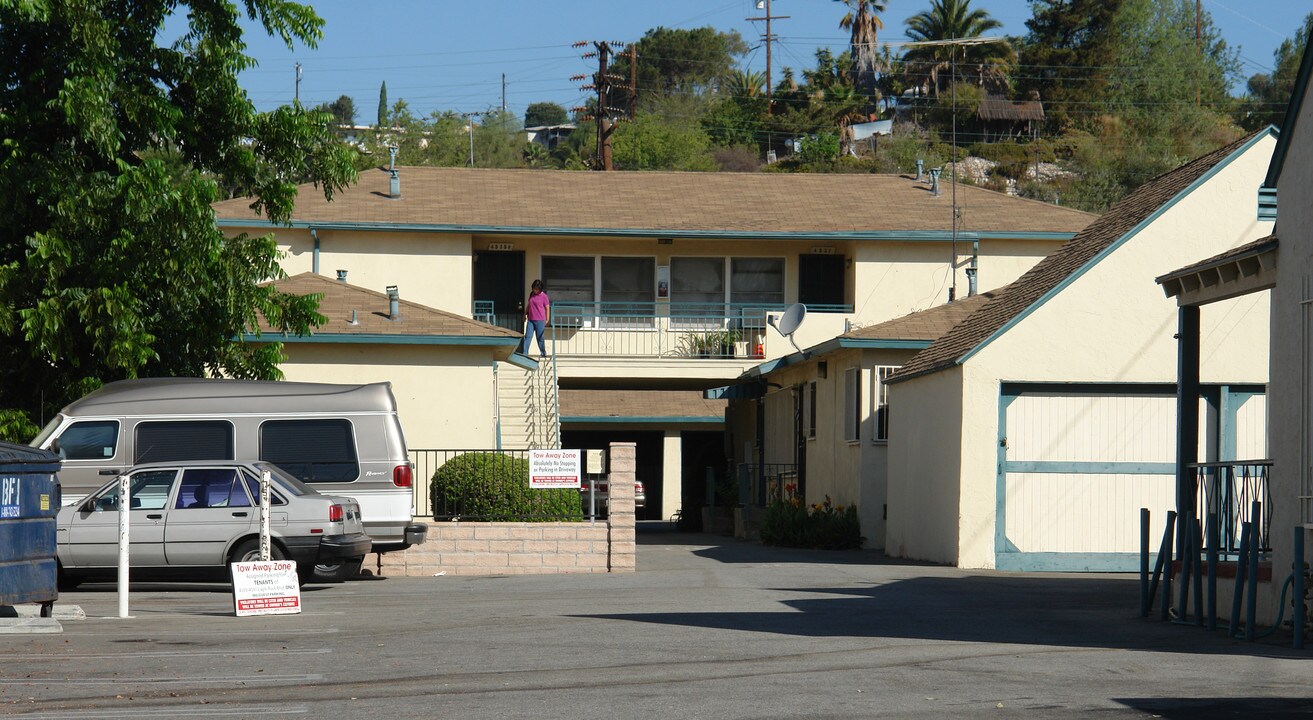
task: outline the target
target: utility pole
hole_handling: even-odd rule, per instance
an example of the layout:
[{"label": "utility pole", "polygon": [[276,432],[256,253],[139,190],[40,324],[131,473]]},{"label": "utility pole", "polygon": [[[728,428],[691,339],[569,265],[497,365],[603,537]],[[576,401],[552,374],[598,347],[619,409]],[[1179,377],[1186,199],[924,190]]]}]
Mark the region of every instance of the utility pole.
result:
[{"label": "utility pole", "polygon": [[637,88],[636,71],[636,44],[629,47],[629,58],[630,80],[629,87],[630,93],[629,118],[632,122],[636,117]]},{"label": "utility pole", "polygon": [[[611,106],[611,90],[616,89],[633,89],[623,84],[623,78],[609,74],[609,64],[611,55],[616,51],[613,46],[618,47],[625,43],[611,42],[592,42],[595,50],[584,54],[583,59],[598,57],[598,70],[593,76],[592,84],[584,85],[582,89],[595,91],[597,95],[596,107],[592,119],[597,123],[597,142],[595,164],[597,169],[608,171],[613,170],[612,161],[611,135],[616,127],[612,119],[613,114],[622,117],[627,114],[626,109]],[[574,81],[587,79],[587,75],[577,75],[570,78]],[[573,47],[587,46],[588,42],[576,42]],[[631,54],[631,69],[633,64]]]},{"label": "utility pole", "polygon": [[466,128],[469,136],[468,167],[474,167],[474,146],[473,141],[474,129],[474,123],[473,118],[482,116],[483,112],[469,112],[460,114],[465,118],[467,123]]},{"label": "utility pole", "polygon": [[501,109],[504,114],[506,110],[506,77],[504,72],[501,75]]},{"label": "utility pole", "polygon": [[295,66],[295,101],[299,104],[299,87],[302,77],[302,67],[300,63],[296,61]]},{"label": "utility pole", "polygon": [[1196,17],[1195,40],[1197,55],[1197,62],[1195,70],[1196,98],[1196,106],[1198,107],[1201,103],[1200,81],[1199,74],[1202,68],[1201,24],[1201,0],[1196,0]]},{"label": "utility pole", "polygon": [[772,59],[771,46],[774,39],[771,26],[772,20],[789,19],[790,16],[773,15],[771,11],[771,0],[758,0],[756,7],[765,10],[765,17],[750,17],[745,19],[749,21],[765,21],[766,26],[763,38],[766,48],[766,76],[767,112],[768,116],[772,114],[773,91],[772,74]]}]

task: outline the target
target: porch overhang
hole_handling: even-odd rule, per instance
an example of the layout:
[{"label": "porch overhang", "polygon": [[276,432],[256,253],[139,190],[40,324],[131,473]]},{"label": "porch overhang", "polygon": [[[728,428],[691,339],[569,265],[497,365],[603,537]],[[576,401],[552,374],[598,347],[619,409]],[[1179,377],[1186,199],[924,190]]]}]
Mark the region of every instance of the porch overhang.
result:
[{"label": "porch overhang", "polygon": [[1272,288],[1276,285],[1278,244],[1277,235],[1270,235],[1230,251],[1155,278],[1168,298],[1176,298],[1179,307],[1195,307]]}]

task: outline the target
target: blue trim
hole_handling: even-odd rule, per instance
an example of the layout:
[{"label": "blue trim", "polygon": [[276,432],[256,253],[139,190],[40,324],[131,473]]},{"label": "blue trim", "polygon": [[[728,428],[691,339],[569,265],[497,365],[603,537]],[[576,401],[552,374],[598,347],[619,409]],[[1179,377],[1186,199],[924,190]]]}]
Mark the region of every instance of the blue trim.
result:
[{"label": "blue trim", "polygon": [[1234,160],[1247,152],[1260,141],[1276,133],[1275,129],[1270,128],[1265,132],[1257,133],[1249,140],[1159,207],[1147,217],[1123,234],[1079,268],[1065,277],[1055,286],[973,348],[958,357],[955,364],[962,365],[995,340],[1003,335],[1073,283],[1109,255],[1116,251],[1130,239],[1154,222],[1162,215],[1229,165]]},{"label": "blue trim", "polygon": [[1277,220],[1278,214],[1278,188],[1260,187],[1258,191],[1257,214],[1257,219],[1261,221],[1273,221]]},{"label": "blue trim", "polygon": [[1177,465],[1173,462],[1114,462],[1074,461],[1005,461],[1002,465],[1002,473],[1092,474],[1161,475],[1175,475]]},{"label": "blue trim", "polygon": [[313,241],[312,272],[316,275],[320,274],[320,240],[316,228],[311,227],[310,231]]},{"label": "blue trim", "polygon": [[704,389],[703,394],[704,399],[714,400],[745,399],[754,399],[761,398],[764,394],[764,385],[759,382],[750,382],[740,384]]},{"label": "blue trim", "polygon": [[[1000,393],[996,431],[997,439],[996,507],[995,512],[995,562],[997,563],[1002,554],[1014,549],[1006,535],[1006,467],[1009,462],[1007,458],[1006,421],[1008,407],[1017,399],[1017,395],[1011,395],[1001,391]],[[958,531],[961,532],[960,521]]]},{"label": "blue trim", "polygon": [[[1031,572],[1138,572],[1140,559],[1139,553],[1061,553],[1039,552],[1009,552],[997,554],[995,561],[995,568],[1000,571]],[[1150,564],[1156,563],[1157,552],[1150,555]]]},{"label": "blue trim", "polygon": [[[954,238],[951,231],[903,230],[899,231],[856,231],[776,232],[721,230],[698,230],[559,227],[470,225],[460,224],[417,224],[413,223],[293,221],[283,224],[263,219],[220,218],[215,221],[219,227],[249,228],[292,228],[330,230],[399,232],[420,232],[492,235],[589,236],[631,238],[728,239],[775,240],[866,240],[920,242],[952,242]],[[976,239],[1007,239],[1065,241],[1075,236],[1074,232],[1024,231],[989,231],[969,233],[958,231],[957,241]]]},{"label": "blue trim", "polygon": [[325,333],[306,336],[270,332],[257,335],[245,332],[241,338],[247,342],[315,343],[322,344],[376,344],[399,345],[440,345],[494,347],[517,347],[520,343],[520,338],[512,337],[493,337],[434,335],[368,334]]},{"label": "blue trim", "polygon": [[559,418],[562,423],[630,424],[687,424],[691,423],[706,424],[724,424],[724,417],[692,416],[564,416]]}]

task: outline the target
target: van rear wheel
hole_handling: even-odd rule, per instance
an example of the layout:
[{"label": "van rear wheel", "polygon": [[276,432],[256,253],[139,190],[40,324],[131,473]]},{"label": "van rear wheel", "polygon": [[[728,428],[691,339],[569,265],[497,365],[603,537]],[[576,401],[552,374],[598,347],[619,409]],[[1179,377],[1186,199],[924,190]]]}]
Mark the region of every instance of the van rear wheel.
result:
[{"label": "van rear wheel", "polygon": [[364,561],[364,556],[347,558],[338,563],[330,564],[315,564],[314,569],[314,578],[322,581],[341,582],[359,575]]}]

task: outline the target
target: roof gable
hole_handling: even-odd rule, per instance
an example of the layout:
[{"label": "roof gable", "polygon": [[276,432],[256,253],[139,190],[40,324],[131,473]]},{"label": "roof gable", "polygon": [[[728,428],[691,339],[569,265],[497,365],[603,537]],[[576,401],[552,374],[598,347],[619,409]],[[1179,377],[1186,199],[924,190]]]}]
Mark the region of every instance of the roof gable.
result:
[{"label": "roof gable", "polygon": [[889,380],[896,382],[935,372],[964,362],[1076,279],[1218,171],[1274,131],[1267,129],[1247,136],[1149,181],[1128,195],[1087,228],[1002,290],[998,296],[916,356]]},{"label": "roof gable", "polygon": [[1305,48],[1292,93],[1264,183],[1263,188],[1276,188],[1282,171],[1289,146],[1293,139],[1295,128],[1305,100],[1310,82],[1313,81],[1313,42]]},{"label": "roof gable", "polygon": [[[312,185],[300,186],[291,222],[300,226],[445,232],[631,235],[681,237],[877,237],[898,234],[935,233],[933,239],[946,240],[952,233],[952,203],[946,195],[934,196],[927,185],[905,176],[862,174],[710,173],[674,172],[587,172],[427,167],[400,167],[401,197],[389,198],[389,173],[381,169],[363,170],[358,183],[335,194],[331,203]],[[1034,234],[1061,240],[1087,226],[1096,216],[1085,212],[960,184],[956,193],[964,214],[958,230],[1019,238]],[[217,202],[214,207],[220,225],[235,227],[268,226],[269,222],[251,211],[249,197]]]}]

